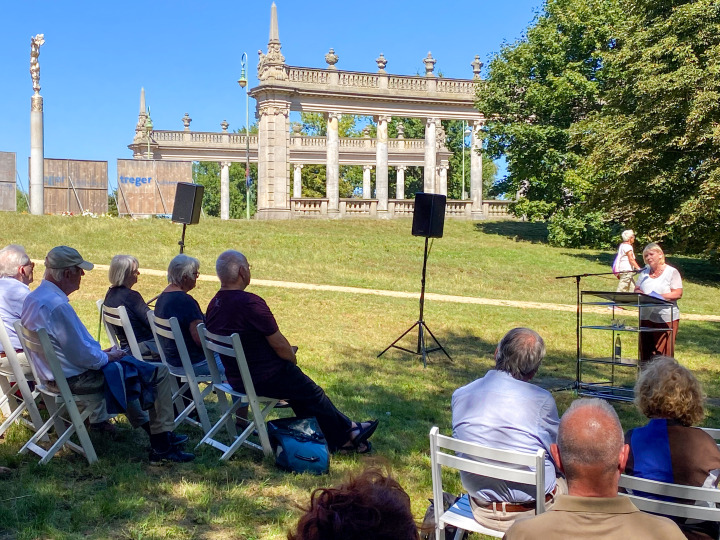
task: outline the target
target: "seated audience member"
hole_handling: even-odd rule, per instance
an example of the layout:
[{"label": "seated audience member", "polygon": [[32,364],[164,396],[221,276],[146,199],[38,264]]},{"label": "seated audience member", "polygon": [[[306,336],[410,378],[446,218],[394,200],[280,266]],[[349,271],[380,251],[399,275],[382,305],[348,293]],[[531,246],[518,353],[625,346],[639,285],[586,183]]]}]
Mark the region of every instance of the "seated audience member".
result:
[{"label": "seated audience member", "polygon": [[[717,487],[720,470],[720,452],[714,439],[702,430],[691,426],[699,423],[704,418],[703,393],[700,383],[689,370],[670,357],[657,356],[642,370],[635,387],[635,402],[637,407],[651,421],[645,426],[629,430],[624,438],[631,448],[626,469],[627,474],[657,481],[700,487]],[[688,523],[679,519],[678,524],[689,539],[705,539],[718,538],[718,522],[698,522]]]},{"label": "seated audience member", "polygon": [[[210,375],[210,371],[201,345],[197,327],[205,319],[197,301],[188,292],[194,288],[199,274],[199,261],[192,257],[182,254],[173,258],[169,265],[167,275],[169,285],[165,288],[156,301],[155,310],[155,316],[165,319],[176,317],[180,326],[189,357],[194,369],[195,375],[202,376]],[[184,371],[175,341],[159,336],[159,340],[172,373],[176,375],[182,375]],[[217,361],[218,369],[224,379],[224,368],[221,363]]]},{"label": "seated audience member", "polygon": [[[112,258],[109,270],[109,280],[111,284],[103,301],[104,305],[112,308],[125,307],[127,311],[128,317],[141,353],[144,359],[156,361],[160,360],[152,331],[146,314],[150,309],[139,292],[131,289],[138,282],[139,268],[139,261],[131,255],[117,255]],[[115,332],[121,347],[129,353],[129,345],[123,328],[112,326],[111,330]]]},{"label": "seated audience member", "polygon": [[[546,500],[541,502],[547,510],[552,507],[556,494],[567,493],[563,478],[557,478],[556,468],[551,460],[550,447],[556,440],[559,420],[555,401],[549,392],[528,382],[535,376],[545,355],[544,340],[534,331],[527,328],[515,328],[508,332],[499,343],[495,353],[496,368],[487,372],[484,376],[455,391],[452,398],[453,437],[497,449],[535,453],[540,449],[546,450],[545,473]],[[535,514],[535,487],[461,472],[463,485],[470,495],[470,501],[475,519],[484,526],[499,531],[506,531],[517,518]]]},{"label": "seated audience member", "polygon": [[[46,255],[44,280],[25,300],[20,320],[27,329],[35,331],[43,327],[48,333],[71,391],[78,395],[102,392],[105,385],[105,377],[102,370],[108,363],[118,361],[128,355],[122,350],[103,351],[99,343],[93,339],[69,303],[68,295],[79,289],[84,270],[92,270],[93,264],[84,260],[77,250],[67,246],[57,246]],[[179,447],[188,437],[173,434],[174,416],[168,370],[165,366],[158,366],[155,373],[156,393],[154,402],[148,411],[143,411],[137,398],[127,403],[126,415],[134,427],[141,427],[149,434],[151,443],[150,462],[185,462],[194,459],[194,454],[182,452]],[[29,351],[40,378],[52,389],[55,385],[52,372],[44,357]]]},{"label": "seated audience member", "polygon": [[[257,395],[285,399],[298,417],[316,417],[331,450],[366,453],[372,449],[369,439],[377,427],[378,421],[355,423],[335,407],[323,390],[298,367],[294,350],[279,329],[274,317],[264,300],[257,295],[245,291],[251,280],[250,267],[244,255],[236,251],[229,250],[220,255],[216,263],[216,271],[222,287],[208,305],[206,326],[210,332],[221,335],[239,334]],[[222,356],[228,381],[238,391],[244,390],[236,359]]]},{"label": "seated audience member", "polygon": [[299,521],[295,531],[288,534],[288,540],[419,540],[419,534],[411,512],[409,497],[398,482],[378,469],[372,468],[366,470],[360,475],[335,488],[318,488],[312,493],[309,507]]},{"label": "seated audience member", "polygon": [[[22,246],[11,244],[0,250],[0,317],[13,347],[17,353],[18,359],[26,375],[33,375],[13,326],[15,320],[20,319],[23,303],[30,292],[28,285],[33,282],[33,277],[34,264],[30,259]],[[10,367],[3,348],[0,343],[0,366],[7,369]]]},{"label": "seated audience member", "polygon": [[540,515],[517,521],[507,532],[504,538],[508,540],[563,539],[624,540],[684,540],[684,536],[675,523],[666,518],[643,513],[626,497],[618,495],[618,482],[627,460],[629,449],[623,442],[622,428],[616,412],[607,402],[599,399],[575,400],[564,414],[560,422],[557,444],[552,444],[551,450],[556,463],[566,476],[569,495],[560,495],[552,509]]}]

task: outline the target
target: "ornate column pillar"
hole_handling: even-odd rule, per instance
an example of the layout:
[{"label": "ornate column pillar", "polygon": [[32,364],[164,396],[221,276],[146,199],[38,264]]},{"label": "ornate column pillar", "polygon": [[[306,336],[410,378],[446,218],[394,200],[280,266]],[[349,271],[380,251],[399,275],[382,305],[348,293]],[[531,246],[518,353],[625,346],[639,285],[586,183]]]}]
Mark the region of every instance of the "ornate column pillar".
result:
[{"label": "ornate column pillar", "polygon": [[436,128],[440,121],[438,118],[426,118],[425,140],[424,151],[425,151],[424,160],[424,182],[423,189],[425,193],[435,193],[436,175],[437,149]]},{"label": "ornate column pillar", "polygon": [[326,196],[328,199],[328,213],[339,213],[339,140],[338,121],[341,114],[329,111],[328,115],[327,132],[327,142],[326,146],[327,150],[326,171]]},{"label": "ornate column pillar", "polygon": [[294,198],[302,198],[302,181],[301,172],[304,165],[302,164],[295,164],[294,167],[293,197]]},{"label": "ornate column pillar", "polygon": [[485,123],[485,119],[481,118],[473,122],[471,141],[470,164],[471,173],[470,186],[470,197],[472,201],[472,215],[473,219],[481,219],[484,217],[483,210],[482,175],[483,177],[482,162],[482,139],[480,135],[480,131]]},{"label": "ornate column pillar", "polygon": [[384,115],[377,116],[376,166],[376,196],[378,200],[378,206],[377,208],[379,212],[386,212],[388,208],[388,130],[387,123],[391,117]]},{"label": "ornate column pillar", "polygon": [[363,182],[362,199],[370,199],[372,194],[371,191],[371,171],[373,167],[372,165],[363,165]]},{"label": "ornate column pillar", "polygon": [[30,70],[34,93],[31,99],[30,130],[31,138],[29,196],[30,194],[30,213],[34,215],[44,215],[44,134],[43,99],[40,93],[40,69],[39,60],[40,48],[44,43],[44,34],[38,34],[31,39],[31,53]]},{"label": "ornate column pillar", "polygon": [[447,174],[449,166],[446,164],[441,164],[438,168],[438,193],[447,197]]},{"label": "ornate column pillar", "polygon": [[396,199],[405,199],[405,185],[404,187],[405,179],[405,173],[407,166],[402,165],[396,167],[397,178],[396,183]]},{"label": "ornate column pillar", "polygon": [[288,167],[289,147],[289,101],[281,101],[277,95],[273,101],[258,101],[257,109],[259,120],[258,147],[258,219],[287,219],[291,217],[288,197],[289,187]]},{"label": "ornate column pillar", "polygon": [[220,162],[221,167],[220,184],[220,216],[222,220],[229,220],[230,195],[229,193],[230,189],[229,172],[230,163],[229,160]]}]

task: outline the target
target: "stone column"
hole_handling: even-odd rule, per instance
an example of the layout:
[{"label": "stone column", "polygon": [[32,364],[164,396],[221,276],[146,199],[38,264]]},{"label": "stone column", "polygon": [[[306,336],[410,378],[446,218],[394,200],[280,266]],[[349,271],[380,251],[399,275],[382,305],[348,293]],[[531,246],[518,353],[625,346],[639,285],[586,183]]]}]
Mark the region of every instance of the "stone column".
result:
[{"label": "stone column", "polygon": [[388,130],[387,123],[391,117],[384,115],[377,116],[376,166],[376,197],[378,200],[378,206],[377,208],[379,212],[386,212],[388,208]]},{"label": "stone column", "polygon": [[229,218],[230,197],[229,193],[230,189],[229,172],[230,162],[224,161],[220,163],[221,167],[220,184],[220,216],[222,220],[228,220]]},{"label": "stone column", "polygon": [[373,167],[372,165],[363,165],[363,184],[362,199],[368,199],[372,198],[371,185],[371,171]]},{"label": "stone column", "polygon": [[339,213],[339,141],[338,122],[340,113],[328,112],[327,137],[326,186],[326,196],[328,199],[328,213]]},{"label": "stone column", "polygon": [[34,215],[44,215],[44,132],[43,109],[43,97],[36,93],[31,99],[31,123],[30,181],[29,185],[30,203],[30,213]]},{"label": "stone column", "polygon": [[473,219],[481,219],[486,216],[483,215],[483,208],[482,177],[483,173],[482,166],[482,139],[480,135],[480,131],[485,122],[484,118],[473,121],[471,142],[470,163],[471,174],[470,185],[470,197],[472,201],[472,215]]},{"label": "stone column", "polygon": [[293,198],[302,198],[302,179],[301,172],[304,165],[302,164],[294,164],[294,173],[293,194]]},{"label": "stone column", "polygon": [[436,128],[440,120],[436,118],[426,118],[425,141],[424,149],[425,151],[424,162],[424,182],[423,189],[425,193],[435,193],[437,152]]},{"label": "stone column", "polygon": [[446,164],[441,164],[438,168],[438,193],[447,196],[447,174],[449,166]]},{"label": "stone column", "polygon": [[396,199],[405,199],[405,188],[404,184],[405,180],[405,173],[407,166],[402,165],[396,167],[397,178],[396,185]]},{"label": "stone column", "polygon": [[289,179],[288,161],[289,153],[289,102],[282,102],[277,99],[271,102],[258,102],[257,108],[259,120],[258,149],[258,211],[256,215],[258,219],[289,219],[291,215],[288,197]]}]

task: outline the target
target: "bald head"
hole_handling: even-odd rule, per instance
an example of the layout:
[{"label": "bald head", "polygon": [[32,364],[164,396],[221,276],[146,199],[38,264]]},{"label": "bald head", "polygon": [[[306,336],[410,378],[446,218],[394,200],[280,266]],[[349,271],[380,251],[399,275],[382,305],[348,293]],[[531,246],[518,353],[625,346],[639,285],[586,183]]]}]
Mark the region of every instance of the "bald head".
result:
[{"label": "bald head", "polygon": [[238,280],[238,276],[243,277],[243,273],[246,277],[246,286],[249,281],[249,264],[245,256],[237,250],[227,250],[220,255],[216,262],[216,273],[220,281],[222,287],[226,287],[234,283]]},{"label": "bald head", "polygon": [[[599,487],[607,486],[625,464],[621,456],[624,449],[624,441],[622,428],[616,412],[606,401],[599,399],[583,399],[574,401],[562,417],[559,427],[557,445],[563,468],[570,485],[573,481],[581,483],[586,480],[593,482]],[[613,489],[617,492],[617,479],[614,479],[615,485]]]}]

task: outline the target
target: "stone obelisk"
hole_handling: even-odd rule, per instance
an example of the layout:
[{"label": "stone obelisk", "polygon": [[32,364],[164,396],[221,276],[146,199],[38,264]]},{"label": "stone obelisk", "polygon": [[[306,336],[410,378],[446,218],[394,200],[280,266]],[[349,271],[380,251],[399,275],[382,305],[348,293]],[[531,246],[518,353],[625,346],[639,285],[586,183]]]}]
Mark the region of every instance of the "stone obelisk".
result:
[{"label": "stone obelisk", "polygon": [[43,99],[40,93],[40,66],[38,60],[40,48],[44,43],[44,34],[39,34],[31,39],[31,52],[30,71],[33,85],[34,93],[31,99],[31,113],[30,117],[31,125],[30,180],[29,184],[30,196],[30,213],[34,215],[44,215],[44,136],[43,113]]}]

